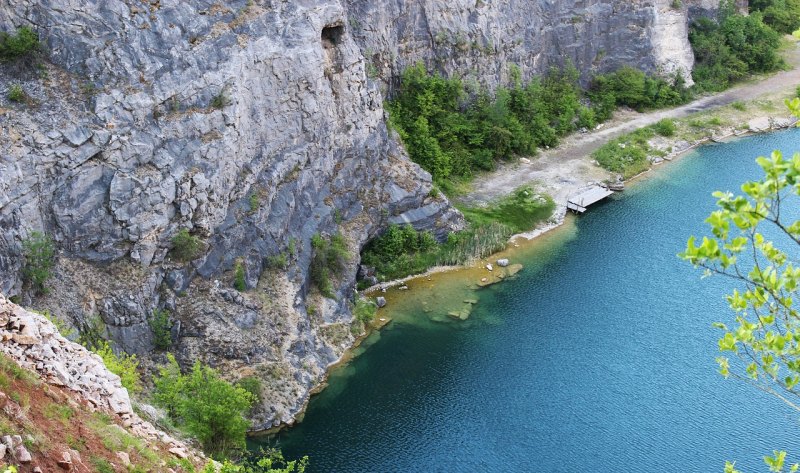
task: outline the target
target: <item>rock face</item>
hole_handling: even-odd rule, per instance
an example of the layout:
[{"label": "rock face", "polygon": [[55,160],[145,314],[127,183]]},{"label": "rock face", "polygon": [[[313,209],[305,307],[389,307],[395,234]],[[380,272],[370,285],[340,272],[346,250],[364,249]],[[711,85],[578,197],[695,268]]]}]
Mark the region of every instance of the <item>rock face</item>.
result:
[{"label": "rock face", "polygon": [[[404,67],[417,61],[494,87],[509,80],[508,64],[517,64],[526,78],[571,60],[584,76],[628,64],[655,72],[689,72],[693,64],[686,37],[687,5],[673,9],[671,0],[515,0],[507,1],[243,0],[215,3],[203,0],[131,2],[119,0],[22,0],[0,5],[0,30],[30,25],[39,33],[48,56],[41,66],[20,64],[0,65],[0,84],[20,83],[33,102],[26,105],[11,104],[0,93],[0,292],[47,309],[78,327],[100,327],[124,350],[139,354],[145,364],[159,361],[148,319],[156,307],[171,311],[173,345],[169,349],[186,365],[199,358],[233,377],[256,376],[265,381],[264,405],[255,411],[255,429],[291,422],[325,372],[354,339],[350,303],[360,248],[389,223],[408,223],[441,236],[464,223],[445,198],[432,196],[430,176],[410,161],[386,127],[382,93],[390,91]],[[48,295],[31,302],[21,283],[22,241],[34,230],[52,235],[60,252]],[[311,236],[339,233],[345,235],[351,256],[346,272],[333,280],[337,299],[326,299],[310,288]],[[202,251],[193,262],[180,262],[171,257],[172,239],[183,228],[201,240]],[[237,266],[243,271],[247,294],[231,288]],[[18,331],[17,345],[37,334]]]},{"label": "rock face", "polygon": [[585,81],[592,73],[605,72],[629,65],[654,73],[669,75],[679,72],[690,82],[694,59],[688,40],[688,8],[695,0],[674,4],[673,0],[647,0],[633,1],[611,0],[515,0],[500,2],[465,0],[379,1],[369,0],[347,0],[351,30],[377,75],[386,79],[390,86],[394,85],[405,67],[420,61],[473,83],[486,83],[491,86],[508,83],[511,63],[518,66],[524,79],[570,62],[576,66]]},{"label": "rock face", "polygon": [[[75,393],[96,409],[117,414],[134,435],[148,441],[162,440],[169,448],[181,450],[180,459],[189,457],[197,463],[203,461],[204,457],[190,446],[163,433],[134,413],[128,393],[122,385],[119,377],[108,370],[99,356],[90,352],[84,347],[61,336],[54,324],[41,315],[29,312],[12,303],[0,294],[0,351],[22,367],[38,374],[41,379],[48,384],[65,388]],[[0,449],[0,461],[7,452],[11,452],[16,461],[23,464],[30,463],[32,458],[20,440],[15,440],[9,436],[4,436]],[[24,412],[2,393],[0,404],[8,416],[24,416]],[[69,453],[64,453],[58,463],[68,470],[73,462]],[[27,333],[25,343],[18,342],[20,333]],[[15,406],[18,413],[8,408]]]}]

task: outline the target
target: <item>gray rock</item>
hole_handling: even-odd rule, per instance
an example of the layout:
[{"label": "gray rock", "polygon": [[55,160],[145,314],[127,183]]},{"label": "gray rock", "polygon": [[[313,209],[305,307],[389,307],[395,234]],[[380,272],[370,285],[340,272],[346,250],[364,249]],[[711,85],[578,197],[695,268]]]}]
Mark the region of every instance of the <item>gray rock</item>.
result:
[{"label": "gray rock", "polygon": [[504,258],[496,260],[496,264],[500,267],[507,267],[509,264],[509,260],[505,258]]},{"label": "gray rock", "polygon": [[24,465],[29,463],[32,461],[32,457],[29,451],[25,447],[24,445],[20,444],[15,447],[14,452],[14,457],[17,462]]},{"label": "gray rock", "polygon": [[382,308],[386,306],[387,302],[385,298],[386,297],[380,296],[375,299],[377,307],[380,308]]}]

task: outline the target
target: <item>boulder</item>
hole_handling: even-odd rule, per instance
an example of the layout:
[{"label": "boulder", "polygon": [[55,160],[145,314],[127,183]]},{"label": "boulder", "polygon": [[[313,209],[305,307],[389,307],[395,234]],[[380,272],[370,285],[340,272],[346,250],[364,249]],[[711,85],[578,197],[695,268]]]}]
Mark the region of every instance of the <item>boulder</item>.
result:
[{"label": "boulder", "polygon": [[767,117],[761,117],[753,119],[748,122],[748,129],[752,132],[762,132],[769,131],[771,127],[770,119]]},{"label": "boulder", "polygon": [[378,308],[382,308],[386,306],[387,302],[385,298],[385,297],[380,296],[376,298],[376,303]]},{"label": "boulder", "polygon": [[29,451],[25,447],[25,446],[21,444],[17,445],[14,451],[14,456],[17,462],[21,464],[27,464],[32,462],[32,457]]},{"label": "boulder", "polygon": [[56,458],[56,462],[59,467],[63,470],[67,471],[71,471],[73,467],[72,459],[71,455],[69,451],[63,451],[60,456]]},{"label": "boulder", "polygon": [[503,259],[498,259],[496,262],[497,265],[501,267],[507,267],[509,264],[509,260],[505,258],[501,258]]}]

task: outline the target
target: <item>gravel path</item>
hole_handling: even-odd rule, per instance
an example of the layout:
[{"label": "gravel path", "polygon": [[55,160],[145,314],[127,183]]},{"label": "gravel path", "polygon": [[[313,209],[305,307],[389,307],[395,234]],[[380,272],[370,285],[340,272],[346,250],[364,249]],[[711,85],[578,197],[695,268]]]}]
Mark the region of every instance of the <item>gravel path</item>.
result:
[{"label": "gravel path", "polygon": [[738,101],[748,101],[760,96],[800,85],[800,48],[796,47],[784,56],[793,69],[777,73],[764,79],[740,85],[718,94],[701,98],[677,108],[641,113],[630,111],[621,111],[601,129],[582,134],[575,134],[565,138],[558,147],[541,152],[539,156],[532,158],[530,164],[519,164],[503,165],[494,172],[478,177],[473,183],[472,190],[467,194],[456,199],[460,203],[471,205],[480,205],[509,193],[522,184],[533,183],[551,195],[560,205],[569,196],[589,182],[602,180],[611,177],[609,173],[593,164],[589,158],[590,154],[607,142],[622,135],[657,122],[665,118],[681,118],[702,111],[716,108]]}]

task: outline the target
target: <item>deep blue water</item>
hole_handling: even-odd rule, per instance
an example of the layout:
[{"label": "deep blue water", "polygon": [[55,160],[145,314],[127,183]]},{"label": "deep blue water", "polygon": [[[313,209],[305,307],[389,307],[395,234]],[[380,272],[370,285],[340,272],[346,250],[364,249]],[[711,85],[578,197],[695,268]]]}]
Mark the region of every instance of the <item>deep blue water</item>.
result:
[{"label": "deep blue water", "polygon": [[[716,370],[718,332],[710,323],[733,319],[722,297],[731,283],[720,278],[701,279],[701,273],[676,257],[690,234],[707,234],[703,220],[714,207],[713,190],[736,190],[743,181],[761,176],[753,158],[779,148],[788,153],[800,149],[800,129],[702,148],[577,219],[572,229],[521,255],[526,268],[515,280],[479,291],[480,301],[468,322],[435,323],[413,303],[351,363],[331,376],[331,387],[312,400],[304,421],[274,439],[289,457],[309,455],[315,472],[721,472],[725,459],[736,460],[741,471],[767,471],[761,458],[776,448],[800,454],[799,415],[777,400],[739,381],[723,379]],[[425,291],[444,301],[448,288],[410,290],[407,299],[423,298]]]}]

